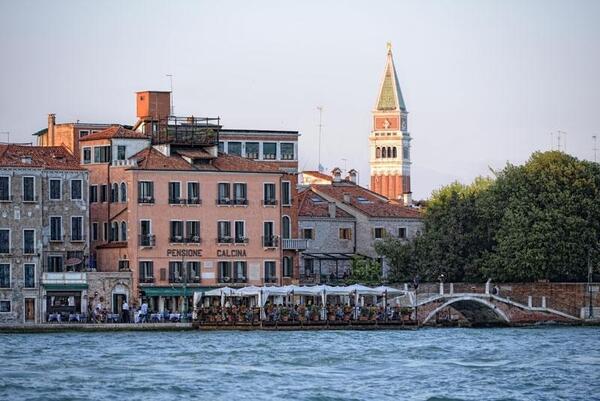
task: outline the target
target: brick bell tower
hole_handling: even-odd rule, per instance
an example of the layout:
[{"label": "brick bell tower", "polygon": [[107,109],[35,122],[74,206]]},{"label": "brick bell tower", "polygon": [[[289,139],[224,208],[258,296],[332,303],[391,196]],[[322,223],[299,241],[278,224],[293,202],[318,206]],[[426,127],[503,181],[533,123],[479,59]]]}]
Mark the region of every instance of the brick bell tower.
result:
[{"label": "brick bell tower", "polygon": [[369,138],[370,150],[371,190],[391,199],[400,200],[407,204],[411,204],[410,163],[410,136],[407,126],[407,112],[398,80],[392,56],[391,43],[387,43],[387,59],[375,107],[372,113],[372,130]]}]

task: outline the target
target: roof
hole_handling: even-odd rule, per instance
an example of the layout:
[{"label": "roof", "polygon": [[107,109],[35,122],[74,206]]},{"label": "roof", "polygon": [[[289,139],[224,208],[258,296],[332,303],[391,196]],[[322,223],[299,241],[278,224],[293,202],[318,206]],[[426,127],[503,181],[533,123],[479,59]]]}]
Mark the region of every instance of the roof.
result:
[{"label": "roof", "polygon": [[283,130],[271,130],[249,129],[221,129],[219,133],[228,134],[251,134],[282,135],[299,135],[299,131]]},{"label": "roof", "polygon": [[318,171],[302,171],[302,174],[305,175],[313,176],[313,177],[325,180],[331,181],[333,180],[332,176],[322,173]]},{"label": "roof", "polygon": [[0,145],[0,167],[14,167],[37,168],[59,170],[85,170],[85,168],[81,167],[78,160],[65,148],[61,146],[55,146],[49,147],[8,144]]},{"label": "roof", "polygon": [[[299,204],[299,208],[298,215],[301,217],[317,217],[330,218],[329,211],[329,202],[310,189],[308,189],[298,194]],[[336,206],[336,213],[335,218],[353,218],[353,216]]]},{"label": "roof", "polygon": [[399,110],[406,111],[406,107],[404,101],[400,87],[399,82],[393,60],[391,48],[391,44],[388,43],[388,47],[387,58],[383,80],[378,97],[376,109],[383,111]]},{"label": "roof", "polygon": [[367,189],[348,181],[344,181],[340,183],[334,183],[330,185],[315,184],[311,186],[311,190],[326,197],[332,198],[339,202],[346,204],[370,217],[393,218],[411,218],[418,219],[422,218],[421,211],[393,202],[386,198]]},{"label": "roof", "polygon": [[123,138],[124,139],[150,139],[148,136],[140,132],[139,132],[124,128],[124,127],[119,125],[117,126],[113,126],[98,132],[93,133],[81,138],[80,137],[80,141],[87,141],[105,139]]},{"label": "roof", "polygon": [[182,155],[195,159],[209,159],[206,156],[207,152],[196,149],[191,150],[187,149],[173,149],[171,155],[167,156],[152,147],[148,147],[130,158],[138,162],[138,169],[155,170],[186,170],[236,172],[249,172],[282,173],[278,167],[271,164],[251,160],[237,156],[223,153],[219,153],[217,158],[212,157],[209,163],[190,163],[183,158]]}]

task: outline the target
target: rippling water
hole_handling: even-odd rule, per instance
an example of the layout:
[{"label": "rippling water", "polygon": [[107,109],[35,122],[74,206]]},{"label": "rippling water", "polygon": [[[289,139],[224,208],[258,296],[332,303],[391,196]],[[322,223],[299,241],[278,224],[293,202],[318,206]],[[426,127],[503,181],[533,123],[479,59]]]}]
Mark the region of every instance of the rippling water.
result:
[{"label": "rippling water", "polygon": [[522,328],[518,329],[426,329],[415,331],[238,332],[145,332],[0,335],[0,400],[174,400],[191,399],[224,400],[246,399],[251,400],[505,400],[600,400],[600,330],[596,328]]}]

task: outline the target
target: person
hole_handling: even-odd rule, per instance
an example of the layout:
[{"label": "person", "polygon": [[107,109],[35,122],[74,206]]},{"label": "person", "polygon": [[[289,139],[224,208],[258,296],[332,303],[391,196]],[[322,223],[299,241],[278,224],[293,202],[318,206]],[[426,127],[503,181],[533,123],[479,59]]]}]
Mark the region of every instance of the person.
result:
[{"label": "person", "polygon": [[122,306],[122,319],[123,323],[128,323],[130,322],[129,307],[129,306],[126,300],[124,300]]},{"label": "person", "polygon": [[148,305],[145,300],[141,305],[140,314],[140,320],[142,323],[146,323],[148,322],[147,318],[148,310]]}]

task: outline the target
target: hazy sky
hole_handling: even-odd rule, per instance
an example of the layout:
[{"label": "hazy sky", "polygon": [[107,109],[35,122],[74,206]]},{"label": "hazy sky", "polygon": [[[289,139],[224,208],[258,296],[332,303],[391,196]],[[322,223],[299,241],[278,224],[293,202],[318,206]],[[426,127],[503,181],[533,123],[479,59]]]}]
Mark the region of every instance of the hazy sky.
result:
[{"label": "hazy sky", "polygon": [[415,198],[427,197],[432,190],[455,179],[466,181],[508,162],[521,163],[532,151],[551,148],[551,131],[566,131],[567,151],[581,158],[593,159],[592,135],[600,132],[600,1],[271,1],[0,1],[0,131],[10,131],[10,141],[31,141],[30,134],[46,126],[48,113],[56,113],[58,123],[70,121],[135,123],[134,91],[148,89],[168,90],[168,74],[174,74],[175,110],[177,115],[220,116],[225,127],[300,130],[300,167],[315,170],[317,162],[317,105],[324,105],[323,164],[329,169],[336,166],[359,169],[362,183],[368,183],[368,141],[370,119],[385,61],[386,41],[392,41],[397,71],[409,112],[409,127],[412,137],[412,179]]}]

